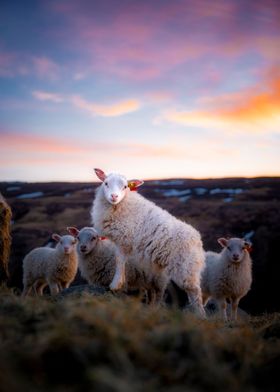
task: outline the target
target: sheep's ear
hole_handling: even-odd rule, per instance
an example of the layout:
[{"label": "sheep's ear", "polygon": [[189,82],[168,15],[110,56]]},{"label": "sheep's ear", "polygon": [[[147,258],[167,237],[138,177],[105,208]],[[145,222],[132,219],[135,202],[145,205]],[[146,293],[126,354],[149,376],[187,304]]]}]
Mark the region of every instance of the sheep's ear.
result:
[{"label": "sheep's ear", "polygon": [[228,240],[225,238],[220,238],[217,240],[219,244],[223,247],[227,247]]},{"label": "sheep's ear", "polygon": [[57,242],[59,242],[61,238],[61,236],[55,233],[53,234],[52,235],[52,239],[53,239]]},{"label": "sheep's ear", "polygon": [[77,237],[79,233],[79,230],[75,227],[67,227],[67,230],[72,236]]},{"label": "sheep's ear", "polygon": [[128,182],[128,186],[132,192],[133,191],[136,190],[136,189],[142,185],[143,185],[144,181],[135,179],[136,180],[132,179],[134,180],[129,180]]},{"label": "sheep's ear", "polygon": [[106,174],[100,169],[96,168],[94,169],[96,176],[97,174],[97,177],[103,182],[106,178]]}]

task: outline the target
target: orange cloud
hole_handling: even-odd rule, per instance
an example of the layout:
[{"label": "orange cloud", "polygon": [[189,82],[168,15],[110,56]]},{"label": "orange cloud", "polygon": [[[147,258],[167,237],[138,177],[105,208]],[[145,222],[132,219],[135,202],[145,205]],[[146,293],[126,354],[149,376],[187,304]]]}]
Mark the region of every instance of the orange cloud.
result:
[{"label": "orange cloud", "polygon": [[103,105],[90,102],[86,100],[79,96],[73,96],[71,101],[76,107],[80,108],[89,112],[93,115],[97,115],[105,117],[109,117],[120,116],[137,110],[140,108],[140,104],[138,100],[132,99],[119,102],[114,104],[108,105]]},{"label": "orange cloud", "polygon": [[256,88],[246,91],[230,94],[216,98],[201,99],[200,103],[204,104],[205,108],[200,110],[186,111],[179,111],[175,110],[165,113],[160,120],[164,119],[171,122],[189,126],[208,127],[225,128],[235,126],[249,128],[253,126],[252,130],[257,131],[262,131],[268,129],[277,129],[279,132],[280,118],[280,76],[276,75],[272,80],[267,81],[266,86],[266,90],[259,92]]}]

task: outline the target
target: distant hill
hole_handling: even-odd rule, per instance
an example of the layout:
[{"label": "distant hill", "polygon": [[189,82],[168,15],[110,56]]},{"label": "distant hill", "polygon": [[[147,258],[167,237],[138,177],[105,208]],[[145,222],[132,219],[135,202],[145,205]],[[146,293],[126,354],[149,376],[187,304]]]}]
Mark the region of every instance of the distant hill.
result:
[{"label": "distant hill", "polygon": [[[265,178],[232,178],[199,180],[191,179],[174,179],[147,181],[140,189],[140,193],[157,204],[166,209],[179,218],[191,224],[201,232],[205,249],[218,250],[217,238],[221,236],[249,236],[253,244],[253,251],[252,255],[254,263],[253,269],[254,279],[252,290],[241,302],[241,307],[252,313],[259,313],[280,310],[280,304],[278,300],[279,290],[278,285],[280,273],[279,253],[280,235],[280,178]],[[11,269],[11,285],[21,287],[21,265],[23,256],[34,247],[46,244],[53,232],[65,233],[66,226],[73,225],[80,227],[91,224],[89,213],[97,184],[85,183],[59,183],[55,182],[45,183],[1,182],[0,190],[11,206],[13,211]]]}]

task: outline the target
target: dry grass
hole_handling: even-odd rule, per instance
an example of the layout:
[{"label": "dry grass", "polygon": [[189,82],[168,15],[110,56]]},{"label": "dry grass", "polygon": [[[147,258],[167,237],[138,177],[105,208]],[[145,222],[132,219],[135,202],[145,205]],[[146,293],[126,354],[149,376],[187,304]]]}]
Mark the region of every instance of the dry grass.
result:
[{"label": "dry grass", "polygon": [[1,391],[83,391],[87,390],[110,391],[228,391],[277,391],[280,344],[280,314],[252,318],[249,322],[232,325],[225,325],[218,321],[197,320],[193,315],[166,308],[155,308],[144,305],[131,298],[118,298],[108,294],[97,298],[88,294],[77,297],[73,295],[60,300],[35,298],[22,299],[3,286],[0,292],[0,355]]},{"label": "dry grass", "polygon": [[11,239],[10,232],[10,225],[12,213],[10,208],[3,197],[0,192],[0,282],[4,281],[9,277],[8,267],[10,252]]}]

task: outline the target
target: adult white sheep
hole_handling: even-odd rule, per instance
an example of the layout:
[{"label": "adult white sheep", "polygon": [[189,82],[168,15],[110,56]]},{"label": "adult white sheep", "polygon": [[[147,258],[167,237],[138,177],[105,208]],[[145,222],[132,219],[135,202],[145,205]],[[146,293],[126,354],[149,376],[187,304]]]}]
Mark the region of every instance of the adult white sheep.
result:
[{"label": "adult white sheep", "polygon": [[252,281],[252,261],[249,252],[251,248],[251,244],[246,240],[238,238],[233,238],[227,239],[219,237],[218,242],[223,248],[220,253],[210,251],[206,252],[206,266],[202,274],[202,282],[203,304],[206,305],[210,296],[217,301],[222,316],[227,322],[227,300],[229,300],[231,305],[231,318],[237,320],[237,310],[240,299],[246,295],[250,289]]},{"label": "adult white sheep", "polygon": [[125,282],[125,262],[131,255],[140,268],[151,270],[154,275],[159,277],[165,272],[176,284],[187,292],[190,304],[194,307],[195,311],[201,315],[205,314],[202,302],[200,283],[201,270],[204,266],[204,254],[200,234],[191,226],[177,219],[166,211],[159,207],[136,192],[130,192],[143,184],[143,181],[137,180],[128,181],[125,177],[119,174],[112,173],[107,176],[101,169],[95,169],[95,173],[102,182],[101,186],[97,190],[91,213],[93,224],[99,233],[107,237],[117,244],[118,250],[116,272],[110,286],[111,290],[119,290]]},{"label": "adult white sheep", "polygon": [[39,295],[43,295],[43,290],[48,284],[52,295],[56,294],[64,288],[68,288],[70,284],[74,279],[77,271],[78,263],[76,248],[76,244],[77,240],[71,235],[67,235],[61,236],[57,234],[53,234],[52,237],[57,243],[56,248],[42,247],[36,248],[34,249],[26,255],[23,261],[23,289],[22,296],[30,294],[33,288]]},{"label": "adult white sheep", "polygon": [[[104,287],[109,287],[115,273],[117,248],[115,244],[108,239],[100,237],[97,232],[93,227],[85,227],[79,230],[75,227],[68,227],[67,229],[69,233],[78,239],[77,249],[79,264],[81,275],[89,284],[98,284]],[[126,282],[124,290],[137,290],[142,294],[149,292],[151,303],[156,302],[156,299],[161,300],[168,282],[167,276],[163,276],[162,286],[158,290],[154,286],[152,277],[146,275],[144,271],[138,269],[132,262],[128,262],[125,267],[125,272]]]}]

